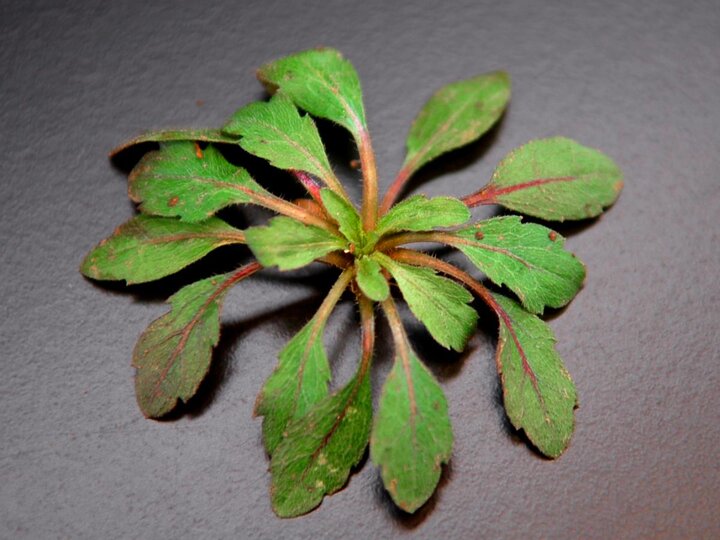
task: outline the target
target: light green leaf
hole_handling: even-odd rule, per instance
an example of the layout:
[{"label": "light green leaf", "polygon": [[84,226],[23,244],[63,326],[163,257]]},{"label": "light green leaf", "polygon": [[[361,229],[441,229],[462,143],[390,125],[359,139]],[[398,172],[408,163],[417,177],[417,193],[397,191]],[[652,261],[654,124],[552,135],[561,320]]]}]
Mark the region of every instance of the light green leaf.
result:
[{"label": "light green leaf", "polygon": [[481,200],[480,204],[499,204],[518,212],[548,220],[575,220],[595,217],[616,200],[623,186],[622,173],[615,163],[601,152],[581,145],[567,138],[556,137],[532,141],[513,151],[503,159],[493,175],[491,182],[476,195]]},{"label": "light green leaf", "polygon": [[155,280],[177,272],[186,266],[198,260],[217,247],[229,244],[245,243],[244,234],[217,218],[210,218],[201,223],[184,223],[176,219],[140,215],[130,220],[116,229],[113,235],[103,241],[86,256],[80,269],[85,276],[99,280],[125,280],[128,284],[139,283]]},{"label": "light green leaf", "polygon": [[272,482],[271,492],[273,509],[281,517],[293,517],[306,513],[319,505],[325,495],[329,495],[341,489],[346,483],[352,468],[360,462],[367,447],[372,417],[372,406],[369,373],[361,377],[355,376],[344,388],[312,406],[306,415],[289,423],[286,436],[273,452],[270,467]]},{"label": "light green leaf", "polygon": [[564,249],[565,238],[544,226],[523,222],[519,216],[508,216],[486,220],[452,234],[458,240],[450,243],[460,250],[483,272],[498,285],[505,285],[517,294],[523,305],[528,311],[541,314],[546,306],[557,308],[564,306],[574,297],[581,287],[585,276],[585,267],[572,253]]},{"label": "light green leaf", "polygon": [[278,366],[266,382],[256,402],[255,414],[263,417],[263,438],[267,452],[272,455],[283,437],[287,425],[290,420],[300,418],[308,412],[313,405],[328,395],[327,386],[330,379],[330,369],[322,339],[327,317],[317,315],[293,337],[280,354]]},{"label": "light green leaf", "polygon": [[261,264],[267,267],[276,265],[281,270],[292,270],[309,264],[316,259],[336,250],[344,250],[347,246],[346,241],[319,227],[305,225],[288,217],[275,217],[265,226],[248,228],[245,232],[248,245]]},{"label": "light green leaf", "polygon": [[272,93],[278,89],[290,97],[296,105],[313,115],[331,120],[345,127],[359,140],[361,132],[366,131],[366,125],[361,87],[357,73],[351,63],[342,57],[338,51],[330,48],[320,48],[297,53],[267,64],[260,68],[257,73],[258,78]]},{"label": "light green leaf", "polygon": [[436,92],[424,106],[415,120],[409,133],[407,141],[408,150],[404,166],[410,175],[428,162],[442,154],[465,145],[478,139],[500,118],[510,98],[510,78],[506,72],[497,71],[447,85]]},{"label": "light green leaf", "polygon": [[252,193],[269,194],[252,179],[246,170],[228,163],[216,148],[209,146],[203,150],[191,142],[162,143],[161,150],[147,153],[129,175],[129,194],[131,199],[140,204],[140,209],[143,213],[168,217],[179,217],[182,221],[197,222],[204,220],[219,210],[232,204],[253,202]]},{"label": "light green leaf", "polygon": [[321,189],[321,197],[323,204],[330,215],[338,223],[340,232],[345,236],[350,243],[359,246],[363,243],[363,232],[359,214],[355,208],[348,202],[332,190],[328,189]]},{"label": "light green leaf", "polygon": [[392,232],[403,231],[428,231],[440,227],[447,227],[459,225],[470,219],[470,211],[462,201],[451,197],[436,197],[428,200],[424,195],[416,195],[403,200],[394,206],[379,220],[376,232],[379,236]]},{"label": "light green leaf", "polygon": [[517,303],[498,294],[493,295],[499,306],[499,336],[497,352],[497,362],[503,387],[504,405],[509,418],[515,428],[524,430],[530,440],[546,456],[555,458],[561,455],[568,445],[574,429],[574,409],[577,403],[576,389],[555,348],[556,339],[550,327],[538,317],[527,312]]},{"label": "light green leaf", "polygon": [[220,129],[186,129],[168,130],[150,131],[142,134],[113,149],[110,153],[111,157],[135,145],[151,142],[155,142],[160,143],[172,141],[190,141],[237,144],[237,137],[224,134]]},{"label": "light green leaf", "polygon": [[436,380],[406,343],[399,345],[393,367],[384,384],[371,434],[370,451],[372,461],[381,468],[382,481],[395,503],[406,512],[413,512],[425,503],[435,490],[441,473],[441,464],[448,462],[451,455],[453,438],[446,400],[443,391]]},{"label": "light green leaf", "polygon": [[268,102],[260,102],[252,103],[237,111],[223,129],[226,134],[243,137],[239,142],[240,146],[248,152],[269,161],[272,166],[282,169],[303,171],[316,176],[331,185],[338,184],[328,160],[324,147],[314,122],[310,116],[302,116],[289,98],[279,92]]},{"label": "light green leaf", "polygon": [[179,400],[187,401],[194,395],[209,369],[212,351],[219,338],[219,318],[223,300],[230,287],[259,269],[259,265],[252,264],[237,272],[211,277],[184,287],[169,299],[171,311],[154,321],[140,337],[133,354],[133,366],[137,369],[135,382],[137,401],[146,417],[160,417],[173,409]]},{"label": "light green leaf", "polygon": [[385,300],[389,294],[389,286],[387,280],[383,274],[380,264],[372,258],[365,256],[356,258],[355,264],[357,273],[356,280],[360,288],[365,295],[372,300],[377,301]]},{"label": "light green leaf", "polygon": [[475,330],[478,317],[476,312],[469,304],[473,298],[467,290],[450,279],[437,275],[433,270],[400,263],[381,253],[377,253],[373,256],[382,266],[388,270],[397,283],[411,311],[426,327],[435,340],[443,346],[461,352],[465,347],[468,340]]}]

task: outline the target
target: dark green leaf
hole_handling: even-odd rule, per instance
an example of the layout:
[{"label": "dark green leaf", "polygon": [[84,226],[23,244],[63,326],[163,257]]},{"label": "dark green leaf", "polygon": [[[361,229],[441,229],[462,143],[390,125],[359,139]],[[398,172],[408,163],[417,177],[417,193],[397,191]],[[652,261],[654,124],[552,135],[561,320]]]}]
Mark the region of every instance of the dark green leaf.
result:
[{"label": "dark green leaf", "polygon": [[582,285],[585,275],[584,266],[572,253],[564,249],[565,238],[540,224],[522,223],[520,216],[509,216],[486,220],[452,234],[458,239],[452,244],[463,252],[476,266],[498,285],[506,285],[517,294],[526,310],[541,314],[546,306],[557,308],[564,306],[574,297]]},{"label": "dark green leaf", "polygon": [[574,429],[574,409],[577,403],[576,389],[555,348],[556,340],[550,327],[538,317],[527,312],[517,303],[496,293],[494,297],[499,305],[500,326],[497,353],[497,362],[503,387],[504,405],[509,418],[516,429],[523,429],[532,443],[544,454],[554,458],[560,456],[568,445]]},{"label": "dark green leaf", "polygon": [[515,150],[505,157],[496,170],[490,183],[477,194],[466,199],[467,204],[474,205],[473,199],[477,198],[479,204],[499,204],[522,213],[548,220],[575,220],[595,217],[616,200],[623,186],[622,173],[613,161],[599,151],[583,146],[567,138],[557,137],[533,141]]},{"label": "dark green leaf", "polygon": [[373,255],[381,265],[388,270],[397,283],[411,311],[424,325],[437,342],[447,348],[451,348],[459,352],[463,350],[475,329],[478,317],[476,311],[468,305],[474,299],[467,290],[450,279],[437,275],[433,270],[400,263],[381,253]]},{"label": "dark green leaf", "polygon": [[415,120],[408,136],[407,145],[408,150],[405,165],[410,174],[441,154],[465,145],[478,139],[500,118],[510,98],[510,79],[506,72],[497,71],[447,85],[436,92],[424,106]]},{"label": "dark green leaf", "polygon": [[277,266],[281,270],[289,270],[302,267],[333,251],[345,249],[347,245],[346,241],[319,227],[305,225],[288,217],[275,217],[265,226],[248,228],[245,233],[248,245],[263,266]]},{"label": "dark green leaf", "polygon": [[459,225],[467,221],[470,217],[470,211],[464,203],[457,199],[450,197],[436,197],[428,200],[423,194],[407,198],[394,206],[379,220],[376,232],[379,236],[392,232],[403,231],[428,231],[440,227],[447,227]]},{"label": "dark green leaf", "polygon": [[272,455],[270,467],[272,478],[272,502],[275,512],[282,517],[291,517],[303,514],[318,506],[325,495],[333,494],[344,486],[352,468],[361,460],[368,442],[372,416],[372,406],[369,373],[361,377],[355,376],[343,389],[312,406],[306,415],[289,423],[287,434]]},{"label": "dark green leaf", "polygon": [[292,101],[283,94],[277,94],[268,102],[258,102],[249,104],[235,113],[223,130],[231,135],[242,136],[239,145],[248,152],[269,161],[271,165],[281,169],[303,171],[316,176],[330,185],[338,185],[337,180],[328,161],[323,144],[311,116],[301,116]]},{"label": "dark green leaf", "polygon": [[342,57],[338,51],[330,48],[321,48],[306,51],[291,55],[265,65],[258,70],[258,78],[272,93],[278,89],[287,95],[301,108],[316,116],[328,119],[345,127],[358,139],[366,127],[361,88],[357,73],[351,63]]},{"label": "dark green leaf", "polygon": [[253,202],[252,193],[267,194],[269,193],[256,183],[245,170],[228,163],[216,149],[209,145],[204,151],[191,142],[162,143],[161,150],[149,153],[139,162],[130,175],[129,195],[134,201],[140,203],[140,210],[145,213],[169,217],[177,216],[184,221],[195,222],[202,221],[222,208],[232,204]]},{"label": "dark green leaf", "polygon": [[389,286],[387,280],[383,274],[380,264],[372,258],[365,256],[356,258],[355,264],[357,273],[356,278],[358,285],[364,294],[372,300],[377,301],[385,300],[389,294]]},{"label": "dark green leaf", "polygon": [[323,204],[330,215],[338,223],[340,232],[345,236],[350,243],[359,246],[363,243],[363,235],[362,226],[358,212],[352,205],[333,191],[329,189],[321,189],[321,196]]},{"label": "dark green leaf", "polygon": [[441,472],[441,464],[449,461],[452,449],[453,438],[446,400],[442,390],[436,380],[406,343],[396,345],[398,350],[393,367],[384,384],[371,435],[370,449],[372,461],[380,467],[384,485],[397,505],[407,512],[413,512],[426,502],[436,488]]},{"label": "dark green leaf", "polygon": [[102,242],[88,254],[81,266],[81,272],[88,277],[100,280],[125,280],[128,284],[152,281],[175,273],[220,246],[229,244],[244,243],[244,234],[217,218],[211,218],[201,223],[185,223],[173,218],[154,217],[141,215],[134,218],[117,228],[113,235]]},{"label": "dark green leaf", "polygon": [[186,401],[194,395],[207,372],[211,361],[211,353],[219,338],[219,318],[223,300],[231,285],[250,275],[261,267],[253,263],[237,272],[211,277],[184,287],[170,298],[171,311],[153,322],[141,336],[136,346],[133,357],[133,366],[137,369],[135,381],[137,399],[141,409],[147,417],[160,417],[174,408],[179,400]]},{"label": "dark green leaf", "polygon": [[110,155],[113,156],[135,145],[144,143],[153,142],[159,143],[173,141],[192,141],[237,144],[237,137],[227,135],[218,129],[180,129],[178,130],[170,130],[150,131],[132,139],[112,150]]}]

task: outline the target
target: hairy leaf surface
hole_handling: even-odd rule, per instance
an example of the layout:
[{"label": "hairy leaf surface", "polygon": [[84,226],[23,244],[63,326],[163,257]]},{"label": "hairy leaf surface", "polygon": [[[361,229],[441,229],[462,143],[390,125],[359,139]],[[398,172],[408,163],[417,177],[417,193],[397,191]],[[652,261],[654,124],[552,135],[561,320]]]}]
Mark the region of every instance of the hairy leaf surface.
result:
[{"label": "hairy leaf surface", "polygon": [[486,220],[452,234],[459,239],[452,244],[463,252],[479,269],[498,285],[505,285],[515,292],[527,310],[534,313],[542,313],[546,306],[557,308],[564,306],[576,295],[582,285],[585,275],[584,266],[572,253],[564,249],[565,238],[546,227],[531,223],[522,223],[520,216],[508,216]]},{"label": "hairy leaf surface", "polygon": [[356,259],[356,269],[357,273],[356,278],[358,285],[364,294],[372,300],[377,301],[385,300],[388,296],[390,291],[387,280],[383,274],[380,264],[371,257],[363,256]]},{"label": "hairy leaf surface", "polygon": [[377,253],[374,257],[382,266],[388,270],[397,283],[404,298],[413,314],[423,323],[436,341],[447,348],[451,348],[459,352],[463,350],[468,340],[475,330],[478,316],[475,310],[469,305],[473,298],[467,290],[450,279],[437,275],[433,270],[400,263],[381,253]]},{"label": "hairy leaf surface", "polygon": [[447,227],[459,225],[465,223],[471,216],[469,209],[461,200],[450,197],[437,197],[429,199],[423,195],[416,195],[403,200],[394,206],[379,220],[376,231],[378,237],[391,232],[406,231],[426,231],[441,227]]},{"label": "hairy leaf surface", "polygon": [[110,153],[111,157],[135,145],[152,142],[160,143],[174,141],[188,141],[207,142],[231,144],[237,144],[237,137],[224,134],[221,130],[217,129],[205,128],[207,129],[181,129],[150,131],[142,134],[113,149]]},{"label": "hairy leaf surface", "polygon": [[428,162],[442,154],[465,145],[478,139],[500,118],[510,98],[510,79],[507,73],[499,71],[448,84],[437,91],[424,106],[415,120],[408,135],[405,165],[411,174]]},{"label": "hairy leaf surface", "polygon": [[384,384],[372,430],[370,449],[372,461],[380,467],[384,485],[397,505],[407,512],[413,512],[426,502],[436,488],[441,472],[441,464],[449,462],[452,450],[453,438],[446,400],[443,391],[436,380],[406,343],[399,345],[393,367]]},{"label": "hairy leaf surface", "polygon": [[560,456],[568,445],[574,429],[574,409],[577,403],[576,389],[555,348],[556,339],[550,327],[536,316],[529,313],[513,300],[494,293],[494,298],[500,306],[499,321],[499,337],[497,351],[497,362],[503,387],[504,405],[509,418],[515,428],[524,430],[530,440],[546,456],[554,458]]},{"label": "hairy leaf surface", "polygon": [[269,221],[268,226],[252,227],[245,231],[247,243],[259,261],[265,266],[277,266],[281,270],[290,270],[302,267],[333,251],[346,248],[348,242],[319,227],[305,225],[288,217],[275,217]]},{"label": "hairy leaf surface", "polygon": [[355,69],[337,50],[329,48],[321,48],[301,52],[280,59],[265,65],[257,71],[258,78],[272,93],[278,89],[290,97],[299,107],[316,116],[328,119],[345,127],[358,139],[361,132],[366,129],[366,125],[361,86]]},{"label": "hairy leaf surface", "polygon": [[309,115],[301,115],[291,100],[279,92],[268,102],[258,102],[252,103],[237,111],[223,129],[225,133],[242,137],[238,144],[248,152],[269,161],[271,165],[281,169],[303,171],[313,175],[331,184],[338,184],[330,165],[322,142],[314,122]]},{"label": "hairy leaf surface", "polygon": [[513,151],[503,159],[493,175],[492,181],[476,196],[481,200],[480,204],[498,204],[522,213],[548,220],[575,220],[595,217],[616,200],[623,186],[622,173],[612,160],[597,150],[583,146],[567,138],[556,137],[532,141]]},{"label": "hairy leaf surface", "polygon": [[363,232],[359,214],[355,208],[348,202],[333,191],[329,189],[321,189],[321,197],[323,204],[330,215],[338,223],[340,232],[345,236],[349,242],[358,246],[363,242]]},{"label": "hairy leaf surface", "polygon": [[272,480],[271,491],[273,508],[280,517],[290,517],[304,514],[319,505],[325,495],[329,495],[341,489],[346,483],[352,468],[360,462],[368,444],[372,415],[372,404],[369,372],[360,377],[355,376],[345,387],[312,406],[305,416],[291,422],[287,427],[287,434],[274,451],[270,465]]},{"label": "hairy leaf surface", "polygon": [[137,370],[135,379],[136,395],[141,411],[148,417],[160,417],[173,409],[179,400],[186,401],[194,395],[209,369],[212,350],[219,340],[219,318],[223,300],[230,287],[259,269],[260,265],[250,264],[239,271],[205,279],[184,287],[169,299],[171,311],[153,322],[141,336],[134,350],[133,365]]},{"label": "hairy leaf surface", "polygon": [[85,276],[100,280],[124,280],[129,284],[152,281],[175,273],[220,246],[245,242],[244,234],[218,218],[210,218],[201,223],[184,223],[174,218],[157,217],[140,215],[133,218],[116,229],[113,235],[103,241],[86,256],[80,269]]}]

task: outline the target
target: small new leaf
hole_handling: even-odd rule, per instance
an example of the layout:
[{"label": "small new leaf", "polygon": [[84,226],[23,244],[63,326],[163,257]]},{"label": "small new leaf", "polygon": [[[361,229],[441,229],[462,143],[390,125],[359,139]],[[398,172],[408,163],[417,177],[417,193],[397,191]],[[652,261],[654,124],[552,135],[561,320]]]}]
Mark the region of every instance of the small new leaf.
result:
[{"label": "small new leaf", "polygon": [[171,311],[153,322],[141,336],[135,348],[132,365],[137,369],[135,380],[137,401],[145,416],[154,418],[162,416],[172,410],[179,400],[188,401],[196,392],[210,366],[212,348],[217,344],[219,337],[219,318],[223,300],[230,287],[259,269],[259,265],[253,263],[237,272],[208,278],[184,287],[169,299]]},{"label": "small new leaf", "polygon": [[437,275],[433,270],[400,263],[381,253],[377,253],[374,257],[390,273],[397,283],[404,298],[413,314],[422,322],[436,341],[446,348],[451,348],[459,352],[465,348],[468,340],[475,330],[478,317],[476,312],[469,304],[473,298],[467,290],[450,279]]},{"label": "small new leaf", "polygon": [[291,422],[287,428],[287,434],[272,455],[270,466],[272,477],[271,497],[274,511],[281,517],[293,517],[306,513],[319,505],[325,495],[329,495],[341,489],[347,481],[351,470],[362,458],[368,443],[372,416],[372,405],[369,374],[365,373],[361,378],[356,375],[344,388],[312,406],[305,416]]},{"label": "small new leaf", "polygon": [[85,257],[80,269],[85,276],[99,280],[124,280],[129,284],[148,282],[173,274],[190,264],[200,259],[213,250],[223,245],[245,243],[244,234],[218,218],[210,218],[201,223],[184,223],[174,218],[157,217],[140,215],[119,226],[112,236],[104,240]]},{"label": "small new leaf", "polygon": [[449,227],[463,224],[469,219],[471,215],[469,210],[465,204],[459,200],[451,197],[437,197],[429,199],[422,195],[416,195],[400,202],[391,208],[379,221],[375,232],[379,236],[398,231],[426,231],[441,227]]},{"label": "small new leaf", "polygon": [[350,243],[359,246],[363,243],[363,235],[362,226],[358,212],[352,205],[333,191],[329,189],[321,189],[321,196],[322,202],[330,216],[338,223],[340,231]]},{"label": "small new leaf", "polygon": [[502,383],[505,410],[514,427],[523,430],[535,446],[545,455],[552,458],[559,457],[567,447],[574,429],[574,409],[577,404],[576,388],[555,348],[556,339],[550,327],[538,317],[527,312],[515,302],[498,294],[493,294],[494,298],[499,306],[499,337],[497,349],[497,363]]},{"label": "small new leaf", "polygon": [[541,314],[546,306],[557,308],[564,306],[574,297],[582,285],[585,275],[585,269],[581,262],[570,252],[564,249],[564,238],[555,232],[543,226],[531,223],[522,223],[520,216],[506,216],[483,221],[452,234],[458,239],[451,244],[461,251],[483,272],[498,285],[505,285],[517,294],[523,305],[529,312]]},{"label": "small new leaf", "polygon": [[478,139],[500,118],[510,98],[510,79],[507,73],[499,71],[482,75],[466,80],[455,82],[445,86],[436,92],[424,106],[412,126],[407,139],[407,154],[404,167],[410,175],[428,162],[442,154],[470,143]]},{"label": "small new leaf", "polygon": [[257,73],[258,78],[270,92],[281,91],[290,97],[296,105],[313,115],[333,121],[347,128],[358,140],[366,125],[361,86],[355,68],[337,50],[329,48],[321,48],[306,51],[288,56],[267,64],[260,68]]},{"label": "small new leaf", "polygon": [[303,171],[322,179],[327,184],[333,186],[339,185],[330,165],[322,142],[314,122],[309,115],[301,115],[291,100],[279,92],[268,102],[260,102],[252,103],[237,111],[223,129],[225,133],[235,136],[242,136],[238,144],[247,152],[267,160],[275,167],[282,169]]},{"label": "small new leaf", "polygon": [[268,226],[252,227],[245,231],[247,243],[250,248],[259,261],[266,267],[277,266],[281,270],[290,270],[302,267],[333,251],[343,249],[348,245],[345,240],[321,228],[303,224],[288,217],[277,217],[270,220]]},{"label": "small new leaf", "polygon": [[360,288],[365,295],[372,300],[379,302],[385,300],[389,294],[389,285],[385,277],[382,272],[382,268],[378,262],[367,256],[363,256],[356,259],[356,280]]},{"label": "small new leaf", "polygon": [[146,154],[133,170],[129,178],[129,194],[132,200],[140,204],[139,208],[143,213],[168,217],[179,217],[182,221],[197,222],[204,220],[219,210],[232,204],[253,202],[253,194],[269,194],[252,179],[246,170],[228,163],[219,151],[210,145],[203,150],[192,142],[162,143],[160,150]]},{"label": "small new leaf", "polygon": [[473,205],[473,199],[477,197],[481,204],[499,204],[507,208],[546,220],[576,220],[594,217],[602,213],[604,209],[615,202],[623,186],[622,173],[612,160],[600,152],[563,137],[555,137],[532,141],[513,151],[503,159],[493,175],[491,182],[476,195],[465,199],[468,204]]},{"label": "small new leaf", "polygon": [[370,453],[373,463],[380,466],[383,482],[395,503],[406,512],[413,512],[425,503],[435,490],[441,473],[441,464],[448,462],[452,451],[453,437],[445,396],[439,384],[406,343],[396,344],[397,351],[393,367],[384,384],[371,434]]}]

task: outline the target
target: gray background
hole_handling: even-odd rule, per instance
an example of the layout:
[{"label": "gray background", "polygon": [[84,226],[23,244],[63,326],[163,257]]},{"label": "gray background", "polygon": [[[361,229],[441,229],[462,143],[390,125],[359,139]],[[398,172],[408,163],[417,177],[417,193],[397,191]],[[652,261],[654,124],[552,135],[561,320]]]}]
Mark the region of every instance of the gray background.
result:
[{"label": "gray background", "polygon": [[[720,4],[715,0],[700,2],[379,2],[139,2],[0,2],[0,11],[0,184],[2,373],[0,380],[0,538],[226,538],[443,537],[718,537],[720,412],[719,322],[720,134]],[[587,284],[571,306],[550,321],[580,394],[576,433],[566,454],[554,463],[540,458],[509,428],[500,406],[493,356],[495,327],[490,316],[464,356],[447,355],[419,334],[419,348],[445,386],[456,436],[453,458],[435,497],[413,517],[396,512],[382,489],[376,468],[367,460],[345,489],[305,518],[279,521],[269,508],[267,462],[260,440],[260,421],[251,417],[255,395],[274,366],[277,352],[316,306],[328,273],[283,279],[271,274],[244,283],[227,298],[224,319],[227,324],[210,381],[180,415],[166,422],[144,420],[134,401],[130,357],[135,340],[149,322],[164,312],[163,299],[178,283],[166,280],[157,287],[99,287],[76,272],[84,253],[134,212],[126,197],[124,162],[114,166],[106,157],[110,148],[147,128],[220,125],[237,107],[264,95],[252,74],[264,61],[320,44],[338,47],[360,71],[383,187],[402,163],[407,126],[430,93],[447,82],[503,67],[513,75],[513,102],[501,126],[484,142],[452,155],[423,173],[416,192],[462,196],[482,186],[503,154],[531,138],[562,134],[603,150],[625,170],[626,187],[616,206],[590,225],[560,227],[589,269]],[[330,323],[327,342],[341,379],[356,359],[352,304],[347,302]],[[324,126],[337,158],[349,160],[344,132]],[[378,351],[376,387],[388,369],[391,352],[386,344]],[[209,261],[221,266],[246,254],[226,251]],[[282,194],[283,175],[265,183]]]}]

